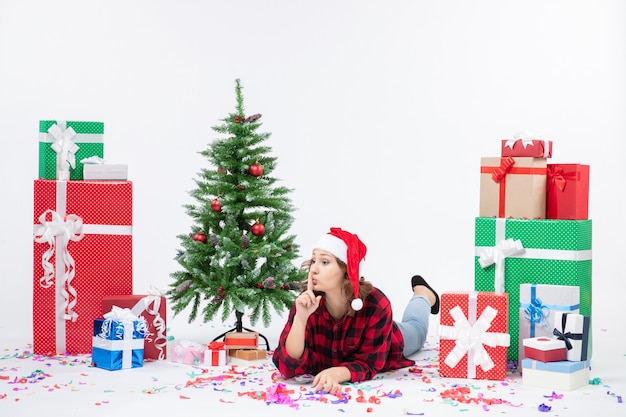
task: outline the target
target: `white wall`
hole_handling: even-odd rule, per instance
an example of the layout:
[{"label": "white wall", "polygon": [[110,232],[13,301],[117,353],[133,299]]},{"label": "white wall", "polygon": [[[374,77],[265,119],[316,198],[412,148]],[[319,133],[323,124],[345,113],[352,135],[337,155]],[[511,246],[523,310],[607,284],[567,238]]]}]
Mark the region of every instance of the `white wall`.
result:
[{"label": "white wall", "polygon": [[[31,335],[32,251],[32,184],[37,175],[37,128],[39,119],[99,120],[105,122],[105,158],[129,164],[129,177],[134,183],[134,292],[143,293],[152,285],[165,289],[178,265],[172,260],[178,247],[177,233],[188,233],[191,222],[181,206],[189,200],[195,174],[208,163],[198,154],[215,136],[210,128],[235,108],[234,79],[241,78],[248,113],[263,113],[263,130],[273,134],[268,144],[279,161],[274,175],[294,191],[292,198],[296,207],[294,228],[305,259],[318,236],[334,225],[359,233],[370,250],[364,275],[387,293],[400,311],[408,295],[410,275],[420,272],[440,290],[473,289],[473,228],[478,209],[480,156],[499,156],[499,142],[519,131],[533,132],[554,141],[553,161],[591,164],[590,217],[594,222],[594,315],[600,320],[608,319],[621,298],[613,289],[621,274],[621,244],[626,230],[623,213],[626,88],[626,28],[626,3],[619,1],[307,1],[86,1],[0,0],[0,130],[3,139],[0,256],[0,335],[12,333],[27,341]],[[187,319],[171,320],[174,333],[182,333]]]}]

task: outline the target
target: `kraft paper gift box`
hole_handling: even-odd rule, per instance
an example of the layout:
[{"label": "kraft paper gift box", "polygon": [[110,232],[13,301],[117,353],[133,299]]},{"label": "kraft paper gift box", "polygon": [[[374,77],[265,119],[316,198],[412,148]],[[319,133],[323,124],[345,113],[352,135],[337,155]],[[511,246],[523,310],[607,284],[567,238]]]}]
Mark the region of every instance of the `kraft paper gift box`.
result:
[{"label": "kraft paper gift box", "polygon": [[83,176],[84,180],[128,180],[128,168],[127,164],[119,164],[103,163],[97,164],[85,163],[83,166]]},{"label": "kraft paper gift box", "polygon": [[260,349],[231,349],[227,352],[229,352],[229,356],[234,357],[240,359],[251,361],[252,360],[259,360],[264,359],[268,356],[266,350]]},{"label": "kraft paper gift box", "polygon": [[226,349],[256,349],[258,346],[258,332],[227,332],[224,338]]},{"label": "kraft paper gift box", "polygon": [[527,358],[544,362],[550,362],[566,360],[566,346],[564,341],[554,338],[550,338],[541,336],[543,337],[536,337],[523,339],[523,343],[524,357]]},{"label": "kraft paper gift box", "polygon": [[479,217],[522,218],[536,219],[545,218],[546,210],[546,183],[547,163],[545,158],[517,157],[482,157],[481,161],[480,178]]},{"label": "kraft paper gift box", "polygon": [[578,313],[580,308],[580,287],[572,285],[521,284],[520,283],[519,296],[520,301],[519,308],[519,360],[524,358],[523,340],[527,338],[544,337],[552,338],[555,325],[555,318],[558,312],[565,312]]},{"label": "kraft paper gift box", "polygon": [[132,277],[132,182],[98,182],[39,180],[34,180],[33,255],[33,349],[35,354],[79,354],[91,352],[93,319],[102,317],[101,302],[104,296],[131,294],[133,286]]},{"label": "kraft paper gift box", "polygon": [[208,344],[207,349],[204,353],[204,365],[209,366],[225,366],[227,363],[227,356],[224,342],[213,341]]},{"label": "kraft paper gift box", "polygon": [[553,335],[565,343],[567,352],[566,355],[566,360],[571,361],[586,361],[589,357],[590,318],[581,314],[571,313],[559,312],[555,315]]},{"label": "kraft paper gift box", "polygon": [[477,379],[502,380],[506,379],[507,365],[507,349],[511,338],[507,332],[508,306],[508,298],[506,294],[498,294],[491,292],[446,292],[441,294],[440,299],[441,304],[439,333],[440,355],[440,376],[447,377]]},{"label": "kraft paper gift box", "polygon": [[138,318],[127,309],[114,308],[110,313],[105,314],[104,318],[94,319],[92,346],[92,366],[109,370],[116,370],[142,367],[144,358],[144,339],[146,327],[144,321]]},{"label": "kraft paper gift box", "polygon": [[523,157],[546,158],[552,158],[552,141],[539,139],[534,139],[515,137],[512,139],[503,139],[501,142],[501,157]]},{"label": "kraft paper gift box", "polygon": [[206,347],[196,342],[188,340],[180,340],[173,344],[170,350],[170,357],[172,362],[198,366],[204,363],[204,360]]},{"label": "kraft paper gift box", "polygon": [[575,362],[569,361],[543,362],[526,358],[522,362],[522,384],[549,389],[553,391],[571,391],[589,384],[590,368],[590,361],[579,361]]},{"label": "kraft paper gift box", "polygon": [[97,156],[102,158],[104,153],[104,144],[103,140],[104,130],[104,123],[91,121],[72,121],[40,120],[39,125],[39,178],[53,180],[57,179],[64,180],[83,180],[83,165],[80,161],[86,158]]},{"label": "kraft paper gift box", "polygon": [[102,297],[102,311],[103,313],[111,310],[113,306],[128,308],[135,315],[145,320],[147,326],[147,330],[145,338],[144,355],[144,359],[161,360],[166,359],[167,355],[166,314],[166,296],[146,294],[144,295],[119,295]]},{"label": "kraft paper gift box", "polygon": [[588,220],[589,189],[589,180],[590,166],[582,164],[547,164],[547,171],[546,218],[551,219],[576,220]]},{"label": "kraft paper gift box", "polygon": [[[485,218],[477,217],[475,221],[475,250],[474,291],[484,291],[507,292],[509,297],[509,311],[516,311],[520,305],[520,285],[527,283],[579,286],[580,290],[580,313],[591,317],[592,301],[592,220],[534,220]],[[511,345],[508,350],[509,360],[518,361],[519,348],[519,314],[510,314],[508,327],[511,338]]]}]

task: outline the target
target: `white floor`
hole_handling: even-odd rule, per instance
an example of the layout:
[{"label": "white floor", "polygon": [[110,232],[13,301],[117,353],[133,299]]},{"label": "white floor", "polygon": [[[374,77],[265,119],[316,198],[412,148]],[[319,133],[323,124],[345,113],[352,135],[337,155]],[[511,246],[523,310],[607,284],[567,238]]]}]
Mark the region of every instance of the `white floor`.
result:
[{"label": "white floor", "polygon": [[[626,405],[621,402],[626,393],[626,350],[623,325],[595,323],[593,355],[590,378],[593,383],[572,391],[557,391],[523,385],[520,374],[513,373],[504,381],[492,381],[442,378],[438,376],[437,317],[433,315],[429,340],[425,349],[414,356],[417,366],[378,376],[374,381],[345,385],[343,398],[311,392],[307,383],[280,380],[270,359],[254,361],[231,360],[226,367],[197,367],[173,363],[168,360],[148,362],[141,368],[118,371],[111,371],[90,367],[90,356],[43,358],[29,354],[29,340],[11,339],[11,331],[3,331],[0,343],[0,416],[21,417],[43,415],[48,416],[112,416],[119,412],[125,415],[225,415],[249,410],[274,415],[320,415],[320,413],[360,415],[413,415],[438,416],[459,413],[464,416],[485,415],[529,416],[540,412],[538,408],[542,404],[551,408],[546,414],[556,416],[590,416],[601,410],[607,416],[625,415]],[[169,325],[169,337],[206,342],[228,328],[205,325],[179,327],[185,332],[177,334],[177,322],[175,318]],[[271,347],[275,346],[279,329],[278,324],[258,330],[268,338]],[[469,402],[454,401],[449,398],[463,394]]]}]

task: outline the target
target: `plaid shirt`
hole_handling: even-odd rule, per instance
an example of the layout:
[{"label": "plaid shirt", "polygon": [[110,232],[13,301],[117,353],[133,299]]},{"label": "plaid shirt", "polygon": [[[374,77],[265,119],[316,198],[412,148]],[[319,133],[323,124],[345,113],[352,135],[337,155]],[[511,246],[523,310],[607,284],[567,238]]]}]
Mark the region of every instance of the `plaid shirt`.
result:
[{"label": "plaid shirt", "polygon": [[400,330],[394,322],[390,301],[382,291],[375,288],[364,301],[363,308],[352,317],[345,316],[341,321],[334,321],[322,303],[307,321],[304,352],[300,359],[291,358],[285,350],[285,342],[291,328],[296,310],[295,305],[291,308],[288,320],[280,336],[278,346],[273,355],[273,361],[281,374],[287,378],[305,374],[316,374],[329,367],[344,366],[350,370],[351,382],[359,382],[372,379],[377,373],[412,366],[415,362],[403,356],[404,341]]}]

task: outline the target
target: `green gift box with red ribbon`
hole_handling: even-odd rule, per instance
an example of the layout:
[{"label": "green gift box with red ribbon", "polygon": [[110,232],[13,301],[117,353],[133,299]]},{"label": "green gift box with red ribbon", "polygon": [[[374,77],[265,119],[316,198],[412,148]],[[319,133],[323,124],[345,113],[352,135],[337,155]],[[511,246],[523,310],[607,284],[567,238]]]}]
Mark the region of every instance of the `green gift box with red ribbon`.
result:
[{"label": "green gift box with red ribbon", "polygon": [[521,157],[482,157],[481,161],[480,174],[480,196],[479,217],[526,218],[532,219],[545,218],[546,208],[546,186],[547,162],[546,158]]},{"label": "green gift box with red ribbon", "polygon": [[573,163],[571,164],[547,164],[547,171],[546,218],[551,219],[576,220],[588,220],[589,184],[590,165]]},{"label": "green gift box with red ribbon", "polygon": [[53,180],[83,180],[83,164],[79,161],[94,156],[104,158],[104,144],[103,140],[104,130],[104,123],[92,121],[72,121],[40,120],[39,125],[39,178]]},{"label": "green gift box with red ribbon", "polygon": [[[591,317],[592,303],[592,220],[510,219],[478,217],[475,220],[475,251],[474,290],[480,291],[506,292],[509,297],[509,311],[517,311],[520,307],[520,284],[541,284],[578,286],[580,290],[580,314]],[[511,338],[511,342],[508,352],[509,360],[518,361],[520,319],[517,314],[511,314],[508,327]]]}]

